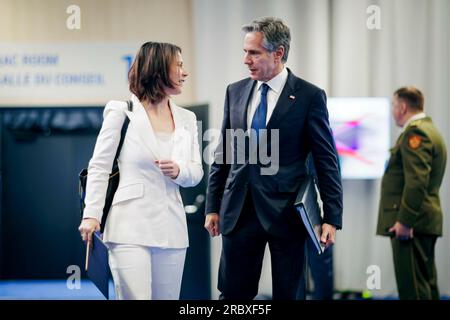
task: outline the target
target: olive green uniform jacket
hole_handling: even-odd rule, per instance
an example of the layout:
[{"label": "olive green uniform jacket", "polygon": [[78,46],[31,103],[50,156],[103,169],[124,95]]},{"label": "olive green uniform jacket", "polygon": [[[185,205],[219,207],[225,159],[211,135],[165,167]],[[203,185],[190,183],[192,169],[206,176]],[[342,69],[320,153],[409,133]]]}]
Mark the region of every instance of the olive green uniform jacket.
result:
[{"label": "olive green uniform jacket", "polygon": [[414,228],[414,233],[441,236],[443,224],[443,215],[440,202],[439,191],[445,170],[447,153],[444,141],[430,117],[426,117],[411,122],[399,137],[396,144],[391,150],[391,155],[382,181],[377,230],[377,235],[392,236],[388,231],[397,221],[407,226]]}]

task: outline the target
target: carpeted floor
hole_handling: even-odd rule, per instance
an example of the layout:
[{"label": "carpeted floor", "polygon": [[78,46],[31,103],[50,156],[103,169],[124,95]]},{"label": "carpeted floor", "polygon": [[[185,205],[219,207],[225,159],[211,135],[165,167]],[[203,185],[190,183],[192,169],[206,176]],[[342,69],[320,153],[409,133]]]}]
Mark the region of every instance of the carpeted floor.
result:
[{"label": "carpeted floor", "polygon": [[[105,298],[90,280],[81,280],[79,288],[70,289],[65,280],[0,280],[0,300],[10,299],[19,300],[23,299],[28,300],[104,300]],[[109,285],[109,293],[110,299],[114,299],[114,288],[112,280]]]},{"label": "carpeted floor", "polygon": [[[0,300],[87,300],[105,300],[105,298],[90,280],[81,280],[79,288],[69,288],[72,283],[68,285],[65,280],[0,280]],[[335,294],[334,298],[338,300],[363,300],[364,298],[362,294],[358,292],[341,292]],[[109,282],[109,295],[110,299],[115,299],[113,281]],[[386,296],[381,299],[377,296],[377,300],[396,300],[397,296]],[[450,296],[442,296],[441,300],[450,300]],[[270,297],[258,296],[261,301]]]}]

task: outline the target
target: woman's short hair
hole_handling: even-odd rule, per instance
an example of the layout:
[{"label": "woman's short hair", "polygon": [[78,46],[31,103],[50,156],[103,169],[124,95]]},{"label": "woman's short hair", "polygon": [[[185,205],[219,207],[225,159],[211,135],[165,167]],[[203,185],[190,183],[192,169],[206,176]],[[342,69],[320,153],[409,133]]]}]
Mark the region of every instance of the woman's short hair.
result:
[{"label": "woman's short hair", "polygon": [[179,52],[181,54],[181,48],[175,45],[169,43],[147,42],[141,46],[128,73],[129,85],[130,91],[137,96],[140,101],[149,101],[156,104],[166,97],[165,88],[174,88],[173,84],[169,77],[170,73],[170,67]]}]

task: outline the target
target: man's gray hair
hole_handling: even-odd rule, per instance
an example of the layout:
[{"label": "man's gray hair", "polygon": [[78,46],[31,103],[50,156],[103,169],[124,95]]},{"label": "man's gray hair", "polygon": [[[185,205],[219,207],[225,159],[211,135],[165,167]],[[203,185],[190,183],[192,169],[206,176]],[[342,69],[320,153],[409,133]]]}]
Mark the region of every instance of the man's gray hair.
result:
[{"label": "man's gray hair", "polygon": [[289,28],[285,25],[281,19],[270,17],[266,17],[255,20],[251,23],[242,27],[242,30],[247,33],[256,32],[261,32],[263,35],[263,41],[262,46],[270,52],[273,52],[281,46],[285,49],[284,54],[281,60],[285,64],[287,61],[290,47],[290,43],[291,37]]}]

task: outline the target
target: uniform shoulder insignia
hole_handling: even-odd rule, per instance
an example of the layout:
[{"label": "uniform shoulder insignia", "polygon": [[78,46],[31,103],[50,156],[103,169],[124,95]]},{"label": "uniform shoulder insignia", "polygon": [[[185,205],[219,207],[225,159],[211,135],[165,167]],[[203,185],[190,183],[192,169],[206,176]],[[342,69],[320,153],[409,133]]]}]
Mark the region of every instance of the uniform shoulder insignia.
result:
[{"label": "uniform shoulder insignia", "polygon": [[423,118],[421,119],[417,119],[412,121],[409,125],[409,127],[418,127],[422,124],[424,119]]},{"label": "uniform shoulder insignia", "polygon": [[411,135],[408,139],[408,144],[411,149],[416,149],[420,147],[422,141],[422,137],[421,137],[418,135]]}]

